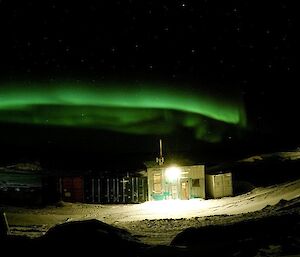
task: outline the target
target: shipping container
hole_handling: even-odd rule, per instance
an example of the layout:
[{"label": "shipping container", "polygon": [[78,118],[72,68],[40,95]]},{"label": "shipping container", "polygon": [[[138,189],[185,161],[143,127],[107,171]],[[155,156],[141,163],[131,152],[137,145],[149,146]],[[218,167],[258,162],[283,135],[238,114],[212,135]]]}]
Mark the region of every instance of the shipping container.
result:
[{"label": "shipping container", "polygon": [[83,202],[84,200],[84,180],[82,176],[77,176],[73,177],[71,176],[67,176],[65,177],[60,177],[59,180],[60,192],[62,200],[68,202]]},{"label": "shipping container", "polygon": [[232,176],[232,172],[224,172],[226,173],[212,174],[206,174],[206,188],[207,196],[210,198],[220,198],[233,195]]},{"label": "shipping container", "polygon": [[147,201],[147,177],[129,177],[111,177],[107,178],[103,177],[91,177],[85,179],[85,202],[92,203],[141,203]]}]

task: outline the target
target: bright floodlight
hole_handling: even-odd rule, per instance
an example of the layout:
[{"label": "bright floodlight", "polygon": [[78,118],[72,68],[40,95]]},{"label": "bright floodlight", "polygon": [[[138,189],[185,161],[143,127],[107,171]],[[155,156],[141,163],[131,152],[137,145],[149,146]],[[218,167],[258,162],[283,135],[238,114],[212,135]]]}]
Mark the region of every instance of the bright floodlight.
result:
[{"label": "bright floodlight", "polygon": [[171,182],[174,181],[175,181],[180,177],[181,173],[181,169],[177,167],[170,167],[166,169],[166,174],[165,172],[166,178],[167,180]]}]

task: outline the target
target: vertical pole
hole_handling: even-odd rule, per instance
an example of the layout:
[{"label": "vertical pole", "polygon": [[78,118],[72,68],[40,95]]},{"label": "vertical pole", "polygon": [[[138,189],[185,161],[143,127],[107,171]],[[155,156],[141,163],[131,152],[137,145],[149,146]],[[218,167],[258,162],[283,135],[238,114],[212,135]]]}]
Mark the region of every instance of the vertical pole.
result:
[{"label": "vertical pole", "polygon": [[100,194],[100,180],[98,177],[98,203],[102,202],[101,201]]},{"label": "vertical pole", "polygon": [[148,184],[148,178],[144,178],[144,184],[143,182],[144,190],[144,195],[145,193],[144,198],[145,201],[150,200],[149,196],[148,195],[148,187],[149,189]]},{"label": "vertical pole", "polygon": [[146,201],[145,200],[144,197],[145,199],[144,194],[144,178],[140,178],[140,183],[141,181],[140,185],[141,183],[141,194],[142,202]]},{"label": "vertical pole", "polygon": [[122,191],[123,195],[123,203],[125,203],[125,182],[126,184],[124,177],[122,180],[122,189],[123,193]]},{"label": "vertical pole", "polygon": [[137,195],[137,202],[139,202],[139,178],[137,177],[135,178],[136,182],[136,190],[137,192],[136,191]]},{"label": "vertical pole", "polygon": [[11,233],[7,219],[5,211],[3,214],[5,222],[7,229],[7,235],[10,235]]},{"label": "vertical pole", "polygon": [[110,200],[110,190],[109,179],[107,179],[107,201],[109,204]]},{"label": "vertical pole", "polygon": [[59,181],[59,187],[60,201],[64,200],[63,199],[63,188],[62,179],[60,176]]},{"label": "vertical pole", "polygon": [[162,139],[160,139],[159,142],[159,157],[156,158],[156,163],[157,161],[158,165],[163,165],[164,161],[163,153],[162,146],[163,148],[162,143]]},{"label": "vertical pole", "polygon": [[11,233],[7,219],[5,211],[3,214],[5,223],[6,225],[7,231],[7,235],[10,235]]},{"label": "vertical pole", "polygon": [[153,171],[150,172],[150,170],[146,173],[148,173],[147,176],[147,186],[148,190],[147,191],[148,197],[148,201],[149,201],[153,200],[151,196],[151,192],[153,191],[154,187],[154,182]]},{"label": "vertical pole", "polygon": [[92,184],[92,201],[94,204],[95,200],[95,196],[94,198],[95,192],[94,183],[94,179],[91,180]]},{"label": "vertical pole", "polygon": [[116,190],[117,202],[119,202],[119,179],[116,179]]},{"label": "vertical pole", "polygon": [[140,188],[141,202],[144,202],[144,178],[140,178]]},{"label": "vertical pole", "polygon": [[0,239],[5,237],[11,234],[10,231],[10,230],[6,216],[6,213],[5,212],[1,213],[0,211]]},{"label": "vertical pole", "polygon": [[113,198],[113,202],[115,202],[115,179],[112,179],[113,185],[112,186]]},{"label": "vertical pole", "polygon": [[134,180],[133,179],[135,178],[131,177],[131,188],[132,198],[132,202],[134,202]]},{"label": "vertical pole", "polygon": [[160,146],[160,158],[162,158],[162,139],[159,140]]}]

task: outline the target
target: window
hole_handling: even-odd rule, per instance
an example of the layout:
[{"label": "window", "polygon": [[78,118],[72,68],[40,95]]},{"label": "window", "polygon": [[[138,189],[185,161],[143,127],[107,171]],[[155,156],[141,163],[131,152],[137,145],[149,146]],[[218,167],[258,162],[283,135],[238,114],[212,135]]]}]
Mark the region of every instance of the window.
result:
[{"label": "window", "polygon": [[198,179],[192,179],[192,187],[200,187],[200,180]]},{"label": "window", "polygon": [[154,173],[154,178],[153,189],[154,193],[160,193],[162,192],[161,179],[161,174],[157,173],[155,175]]}]

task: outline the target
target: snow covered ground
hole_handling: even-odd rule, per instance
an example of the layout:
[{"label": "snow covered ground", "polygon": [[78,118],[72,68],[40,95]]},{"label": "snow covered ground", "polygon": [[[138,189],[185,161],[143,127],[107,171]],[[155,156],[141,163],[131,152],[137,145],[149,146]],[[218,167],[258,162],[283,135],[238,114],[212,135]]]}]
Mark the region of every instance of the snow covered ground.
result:
[{"label": "snow covered ground", "polygon": [[275,157],[280,158],[283,160],[288,160],[292,161],[299,160],[300,158],[300,152],[298,148],[296,151],[278,152],[266,154],[263,154],[249,157],[239,161],[242,162],[248,162],[263,161],[264,159],[273,158]]},{"label": "snow covered ground", "polygon": [[[293,151],[253,156],[240,161],[242,165],[233,170],[236,178],[245,179],[261,180],[265,179],[264,183],[252,184],[256,186],[252,191],[232,197],[207,200],[200,199],[159,201],[139,204],[94,204],[68,203],[62,202],[41,208],[33,207],[0,206],[0,211],[5,212],[10,227],[11,235],[7,242],[12,243],[12,247],[8,244],[9,250],[25,239],[23,246],[29,244],[29,252],[31,253],[31,241],[34,247],[38,247],[40,239],[45,238],[54,229],[54,238],[68,238],[67,227],[59,227],[68,225],[81,227],[81,232],[75,231],[75,238],[82,240],[95,238],[97,250],[107,245],[107,249],[117,248],[113,239],[106,241],[110,236],[106,229],[117,228],[127,230],[120,233],[137,241],[136,249],[138,253],[133,253],[130,247],[125,250],[129,255],[124,255],[121,249],[121,256],[142,257],[159,256],[163,257],[212,256],[253,256],[257,257],[266,256],[300,256],[300,181],[298,173],[300,156],[300,151]],[[85,250],[90,247],[90,244],[78,243]],[[57,242],[50,242],[50,248],[56,249]],[[62,242],[69,249],[69,243]],[[83,224],[77,224],[76,221],[83,221]],[[107,224],[114,226],[107,228]],[[0,237],[0,251],[2,241]],[[77,249],[73,248],[75,254]],[[273,181],[283,181],[278,183]]]},{"label": "snow covered ground", "polygon": [[284,200],[289,201],[299,201],[300,197],[300,179],[294,181],[266,187],[256,188],[250,192],[239,196],[208,200],[197,199],[191,200],[177,200],[150,202],[139,204],[130,204],[106,205],[73,203],[62,203],[56,206],[48,206],[44,208],[26,208],[6,206],[1,208],[6,214],[12,234],[19,235],[26,235],[30,237],[37,237],[42,235],[51,227],[58,224],[70,221],[79,220],[96,219],[118,227],[125,228],[134,235],[140,238],[140,240],[148,244],[158,244],[169,245],[173,238],[180,232],[189,227],[195,227],[216,224],[228,223],[255,218],[269,214],[271,210],[276,210],[275,206]]}]

